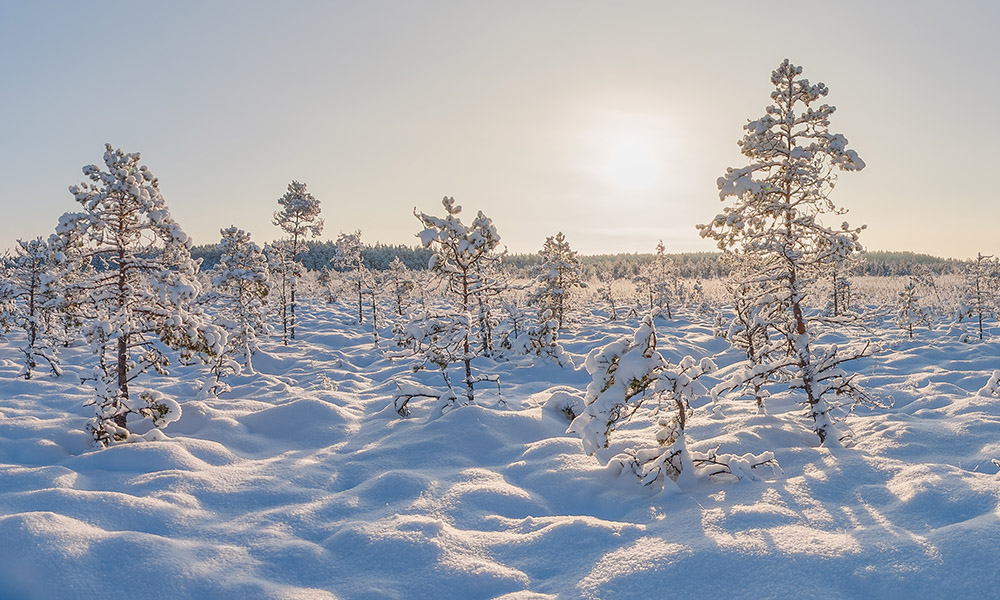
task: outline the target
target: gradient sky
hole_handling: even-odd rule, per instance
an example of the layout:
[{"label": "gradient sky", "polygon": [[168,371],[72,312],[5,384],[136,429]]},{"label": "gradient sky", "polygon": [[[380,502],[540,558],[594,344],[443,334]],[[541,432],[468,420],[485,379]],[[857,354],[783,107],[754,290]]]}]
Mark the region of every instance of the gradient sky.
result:
[{"label": "gradient sky", "polygon": [[727,167],[746,164],[736,145],[746,121],[760,116],[769,100],[769,74],[785,57],[804,68],[803,76],[829,85],[828,102],[838,107],[830,130],[844,134],[868,165],[864,172],[843,174],[832,197],[853,224],[868,224],[863,241],[869,249],[908,250],[961,259],[999,251],[1000,206],[994,188],[1000,132],[996,104],[1000,89],[1000,2],[620,2],[470,1],[236,2],[60,2],[0,0],[0,203],[0,247],[52,231],[60,215],[79,208],[66,188],[82,180],[81,166],[101,162],[104,142],[141,154],[157,177],[173,216],[197,243],[217,243],[220,228],[236,224],[262,242],[279,237],[270,217],[290,180],[303,181],[321,202],[326,225],[322,240],[359,228],[366,242],[417,244],[413,209],[440,215],[442,195],[454,196],[471,216],[480,209],[493,219],[511,252],[533,252],[560,229],[580,253],[651,252],[660,238],[671,252],[715,249],[694,230],[723,209],[714,183]]}]

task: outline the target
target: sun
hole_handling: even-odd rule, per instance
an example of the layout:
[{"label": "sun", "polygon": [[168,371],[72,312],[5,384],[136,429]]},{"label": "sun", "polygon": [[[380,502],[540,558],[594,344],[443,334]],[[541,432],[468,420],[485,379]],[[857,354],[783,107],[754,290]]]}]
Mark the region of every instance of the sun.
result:
[{"label": "sun", "polygon": [[635,137],[621,139],[609,148],[605,174],[610,183],[622,189],[629,190],[643,190],[648,189],[657,183],[661,169],[660,158],[656,149],[651,143]]}]

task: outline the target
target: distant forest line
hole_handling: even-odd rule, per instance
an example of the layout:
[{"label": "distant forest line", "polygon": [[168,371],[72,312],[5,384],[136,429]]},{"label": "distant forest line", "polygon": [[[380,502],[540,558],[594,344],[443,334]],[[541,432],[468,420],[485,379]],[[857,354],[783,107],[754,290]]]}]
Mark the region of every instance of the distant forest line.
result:
[{"label": "distant forest line", "polygon": [[[851,272],[855,275],[890,276],[909,275],[919,270],[940,274],[959,272],[966,261],[942,258],[910,252],[870,251],[861,256],[852,267]],[[641,267],[652,259],[653,253],[633,253],[625,254],[578,255],[585,277],[607,274],[617,278],[629,278],[638,274]],[[425,270],[432,253],[430,249],[400,245],[367,245],[363,253],[365,264],[374,270],[386,270],[396,256],[411,270]],[[709,279],[728,275],[728,268],[722,260],[720,252],[690,252],[669,254],[680,277]],[[333,241],[309,241],[300,255],[301,262],[308,270],[339,269],[336,263],[336,249]],[[506,254],[502,263],[518,275],[530,275],[541,263],[540,255],[535,254]],[[192,255],[203,260],[202,269],[213,268],[219,262],[220,250],[216,245],[201,245],[193,248]]]}]

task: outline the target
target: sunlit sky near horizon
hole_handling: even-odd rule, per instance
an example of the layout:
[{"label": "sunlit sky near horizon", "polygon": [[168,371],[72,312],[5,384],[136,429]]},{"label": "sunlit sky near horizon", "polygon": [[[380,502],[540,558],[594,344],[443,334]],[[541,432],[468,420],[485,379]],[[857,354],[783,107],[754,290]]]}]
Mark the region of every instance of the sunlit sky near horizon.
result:
[{"label": "sunlit sky near horizon", "polygon": [[413,209],[440,215],[442,195],[454,196],[472,217],[478,209],[493,218],[510,252],[533,252],[560,229],[580,253],[652,252],[660,238],[671,252],[715,250],[694,228],[722,210],[715,181],[728,167],[746,164],[737,147],[746,120],[758,118],[769,101],[771,71],[786,57],[804,68],[803,77],[829,85],[828,103],[838,106],[830,130],[844,134],[868,165],[862,173],[843,173],[832,196],[852,224],[868,224],[862,241],[871,250],[906,250],[962,259],[1000,251],[996,229],[1000,214],[994,188],[1000,123],[994,106],[1000,90],[1000,2],[800,2],[409,2],[200,2],[0,2],[0,203],[0,248],[52,231],[60,214],[79,208],[66,188],[83,180],[81,166],[101,162],[104,142],[142,153],[178,223],[200,244],[218,242],[220,228],[236,224],[261,242],[280,237],[270,218],[289,181],[300,180],[322,203],[326,240],[359,228],[368,243],[417,244]]}]

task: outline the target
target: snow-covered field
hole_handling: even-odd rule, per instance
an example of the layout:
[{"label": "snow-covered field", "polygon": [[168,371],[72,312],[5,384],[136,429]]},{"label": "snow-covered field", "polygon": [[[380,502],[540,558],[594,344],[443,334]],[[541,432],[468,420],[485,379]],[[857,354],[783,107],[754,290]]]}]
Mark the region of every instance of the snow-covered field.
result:
[{"label": "snow-covered field", "polygon": [[[1000,475],[1000,399],[978,392],[1000,365],[1000,337],[966,344],[956,328],[923,329],[912,342],[891,329],[866,333],[883,342],[881,354],[856,362],[864,386],[895,405],[887,410],[860,410],[846,418],[858,443],[846,449],[820,447],[802,408],[787,394],[772,397],[763,415],[750,400],[734,398],[697,403],[687,436],[694,449],[736,453],[773,451],[783,471],[760,481],[706,482],[680,493],[661,486],[644,487],[586,455],[560,407],[568,396],[581,396],[590,378],[581,366],[588,351],[632,331],[636,323],[583,317],[562,341],[577,367],[524,358],[496,363],[477,357],[475,365],[501,376],[503,400],[484,390],[476,404],[442,412],[433,400],[414,399],[410,418],[399,418],[391,404],[396,380],[438,385],[436,373],[411,373],[408,360],[387,358],[345,305],[305,304],[298,338],[289,348],[271,340],[254,361],[258,374],[231,378],[232,391],[216,399],[197,399],[202,367],[177,367],[172,378],[145,377],[138,386],[159,389],[182,402],[183,416],[164,431],[168,440],[94,448],[83,426],[93,414],[79,376],[89,372],[90,355],[82,348],[65,351],[63,378],[20,379],[21,358],[13,341],[0,342],[0,598],[517,598],[996,598],[1000,547]],[[712,334],[711,319],[677,319],[659,323],[662,349],[669,358],[713,356],[720,369],[739,360],[740,352]],[[620,439],[627,440],[649,425],[638,418]]]}]

